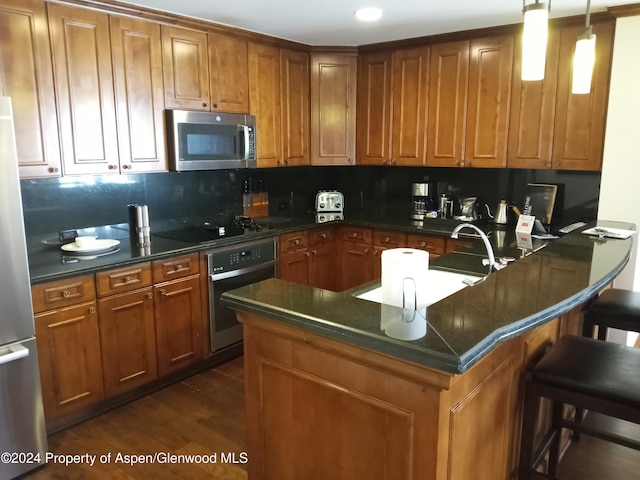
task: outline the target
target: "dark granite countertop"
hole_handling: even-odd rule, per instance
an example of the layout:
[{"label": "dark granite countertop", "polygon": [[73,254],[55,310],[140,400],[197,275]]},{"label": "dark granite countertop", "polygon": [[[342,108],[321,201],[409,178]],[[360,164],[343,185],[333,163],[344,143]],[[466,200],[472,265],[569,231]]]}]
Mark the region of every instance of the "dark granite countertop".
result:
[{"label": "dark granite countertop", "polygon": [[[463,373],[499,343],[519,335],[563,314],[595,295],[616,277],[625,266],[630,256],[633,237],[625,240],[598,238],[579,233],[585,228],[550,242],[546,247],[519,259],[505,268],[490,275],[481,283],[468,287],[426,308],[426,335],[416,340],[404,341],[387,336],[381,327],[391,316],[401,317],[403,310],[356,298],[355,294],[376,287],[376,282],[338,293],[275,279],[260,282],[225,293],[222,298],[233,308],[253,313],[336,339],[451,373]],[[431,268],[446,268],[467,271],[478,271],[479,254],[452,253],[430,261]],[[523,251],[516,246],[510,233],[498,249],[497,256]],[[382,228],[412,229],[405,225],[382,222],[378,224],[362,219],[347,222]],[[636,230],[633,224],[599,221],[598,226]],[[491,234],[492,242],[495,247],[502,235]],[[442,234],[452,231],[442,225]],[[425,232],[436,233],[435,229],[423,228]]]}]

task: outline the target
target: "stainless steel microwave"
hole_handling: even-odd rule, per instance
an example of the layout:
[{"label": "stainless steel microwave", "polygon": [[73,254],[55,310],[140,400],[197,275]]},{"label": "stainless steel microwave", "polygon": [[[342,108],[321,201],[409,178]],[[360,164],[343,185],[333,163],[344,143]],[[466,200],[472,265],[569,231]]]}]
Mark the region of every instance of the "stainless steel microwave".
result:
[{"label": "stainless steel microwave", "polygon": [[167,141],[170,171],[187,171],[244,168],[256,167],[255,117],[250,115],[192,111],[176,110],[166,110],[167,134]]}]

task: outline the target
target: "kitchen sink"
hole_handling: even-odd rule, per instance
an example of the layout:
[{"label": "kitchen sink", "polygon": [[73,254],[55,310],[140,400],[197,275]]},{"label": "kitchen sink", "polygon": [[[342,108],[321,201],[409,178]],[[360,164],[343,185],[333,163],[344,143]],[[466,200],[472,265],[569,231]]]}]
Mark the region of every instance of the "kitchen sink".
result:
[{"label": "kitchen sink", "polygon": [[[420,297],[426,302],[426,306],[433,304],[461,290],[470,285],[475,284],[483,280],[484,276],[479,276],[470,274],[431,269],[427,273],[427,280],[429,287],[426,296]],[[362,292],[353,294],[357,298],[375,302],[382,303],[382,286]]]}]

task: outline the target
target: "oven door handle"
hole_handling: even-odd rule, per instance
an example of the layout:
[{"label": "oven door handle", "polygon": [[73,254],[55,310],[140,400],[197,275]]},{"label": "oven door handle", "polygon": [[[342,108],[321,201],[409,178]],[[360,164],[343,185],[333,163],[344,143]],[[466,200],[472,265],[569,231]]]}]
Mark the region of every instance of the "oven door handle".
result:
[{"label": "oven door handle", "polygon": [[269,268],[277,264],[274,260],[273,262],[268,262],[255,266],[228,271],[226,272],[209,274],[209,281],[216,281],[239,276],[249,273]]}]

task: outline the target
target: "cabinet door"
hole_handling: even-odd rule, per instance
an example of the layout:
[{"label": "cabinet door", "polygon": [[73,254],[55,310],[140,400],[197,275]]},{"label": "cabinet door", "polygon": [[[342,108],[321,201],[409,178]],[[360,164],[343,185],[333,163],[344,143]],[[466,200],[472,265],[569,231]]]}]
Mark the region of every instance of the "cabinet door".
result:
[{"label": "cabinet door", "polygon": [[145,384],[157,378],[156,345],[152,288],[148,288],[120,295],[105,298],[98,301],[99,328],[102,351],[102,361],[105,393],[108,398],[123,393]]},{"label": "cabinet door", "polygon": [[209,34],[208,37],[211,110],[215,111],[235,113],[249,113],[248,54],[247,41],[224,35]]},{"label": "cabinet door", "polygon": [[513,75],[507,156],[507,166],[511,168],[550,168],[552,155],[556,100],[559,46],[559,29],[550,29],[547,42],[545,76],[543,80],[537,81],[521,81],[522,57],[522,35],[518,35],[518,42],[516,46]]},{"label": "cabinet door", "polygon": [[278,276],[280,279],[302,284],[307,285],[309,284],[309,270],[310,252],[308,248],[281,254],[278,260]]},{"label": "cabinet door", "polygon": [[456,42],[432,45],[430,54],[428,116],[427,166],[461,166],[463,158],[464,137],[467,102],[467,92],[469,60],[469,41]]},{"label": "cabinet door", "polygon": [[150,22],[124,17],[110,17],[116,105],[118,118],[118,135],[121,172],[128,173],[159,171],[167,171],[167,163],[165,151],[164,102],[160,26]]},{"label": "cabinet door", "polygon": [[429,46],[396,51],[393,56],[394,62],[393,85],[392,155],[391,163],[395,165],[425,165],[425,144],[427,140],[426,119],[427,112],[428,90]]},{"label": "cabinet door", "polygon": [[342,263],[342,284],[341,289],[343,290],[360,285],[373,279],[372,260],[372,248],[371,244],[356,243],[348,241],[342,241],[341,257]]},{"label": "cabinet door", "polygon": [[165,104],[167,109],[179,109],[210,110],[207,34],[202,32],[182,28],[162,25],[164,87],[165,93]]},{"label": "cabinet door", "polygon": [[251,114],[256,115],[257,145],[257,167],[275,167],[282,163],[282,151],[280,125],[281,112],[280,99],[280,87],[279,78],[280,74],[279,49],[274,47],[250,42],[248,47],[249,57],[249,85]]},{"label": "cabinet door", "polygon": [[511,35],[472,40],[470,44],[470,58],[467,121],[465,139],[464,165],[474,167],[502,167],[506,166],[507,132],[509,113],[513,58],[514,40]]},{"label": "cabinet door", "polygon": [[156,331],[158,375],[163,376],[195,363],[203,358],[203,349],[202,334],[203,330],[201,310],[200,289],[200,274],[182,279],[159,284],[154,287],[154,304]]},{"label": "cabinet door", "polygon": [[443,237],[437,237],[413,234],[409,234],[407,237],[407,242],[408,248],[413,248],[428,251],[430,258],[436,258],[445,254],[446,246],[446,239]]},{"label": "cabinet door", "polygon": [[12,104],[20,178],[59,176],[61,159],[49,37],[45,6],[43,2],[35,0],[4,0],[0,6],[0,29],[2,33],[0,53],[0,94],[12,97]]},{"label": "cabinet door", "polygon": [[310,161],[309,142],[309,55],[305,53],[282,49],[280,49],[280,78],[282,109],[281,116],[282,143],[283,153],[283,163],[288,166],[309,165]]},{"label": "cabinet door", "polygon": [[51,35],[63,157],[63,174],[119,173],[119,165],[110,41],[109,19],[105,13],[48,2]]},{"label": "cabinet door", "polygon": [[359,55],[358,64],[357,131],[356,146],[357,164],[382,165],[389,163],[391,152],[390,148],[391,130],[392,62],[391,54],[386,52]]},{"label": "cabinet door", "polygon": [[104,399],[101,358],[101,349],[95,301],[40,313],[35,316],[35,326],[45,415],[47,423],[99,402]]},{"label": "cabinet door", "polygon": [[579,170],[600,170],[602,162],[606,111],[613,36],[613,23],[593,24],[593,32],[596,36],[596,57],[590,94],[571,94],[572,74],[572,60],[577,38],[582,31],[583,27],[571,27],[563,28],[560,35],[560,45],[556,115],[553,152],[553,167],[558,169]]},{"label": "cabinet door", "polygon": [[336,274],[336,250],[334,242],[327,242],[314,245],[309,249],[310,253],[309,272],[309,284],[314,287],[330,290],[337,291],[339,287],[339,279]]},{"label": "cabinet door", "polygon": [[353,55],[334,55],[316,54],[311,57],[311,161],[312,165],[350,165],[355,163],[356,102],[357,66],[357,57]]}]

